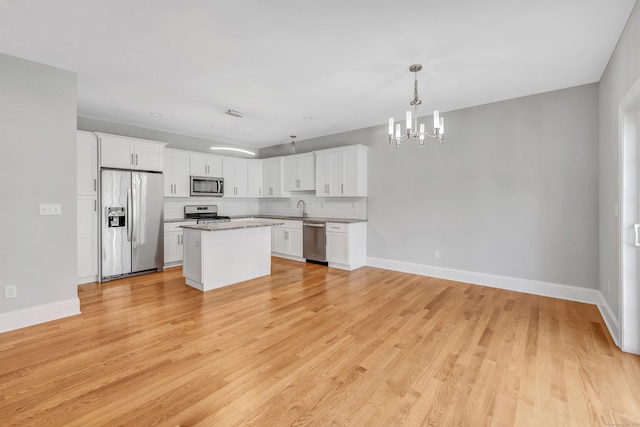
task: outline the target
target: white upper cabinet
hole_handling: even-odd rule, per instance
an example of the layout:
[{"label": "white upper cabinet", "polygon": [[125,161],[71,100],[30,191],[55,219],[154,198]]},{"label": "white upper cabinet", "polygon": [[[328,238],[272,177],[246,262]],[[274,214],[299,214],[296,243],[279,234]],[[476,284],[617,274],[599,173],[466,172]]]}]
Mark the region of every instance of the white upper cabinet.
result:
[{"label": "white upper cabinet", "polygon": [[263,160],[263,197],[277,198],[290,197],[290,193],[284,190],[284,181],[283,177],[284,159],[283,157],[272,158]]},{"label": "white upper cabinet", "polygon": [[121,136],[104,134],[97,134],[100,142],[101,166],[123,169],[130,169],[150,171],[163,171],[164,149],[165,143],[151,141]]},{"label": "white upper cabinet", "polygon": [[316,163],[314,153],[307,153],[298,155],[288,156],[284,158],[284,189],[287,191],[314,191],[316,187],[315,179],[316,181]]},{"label": "white upper cabinet", "polygon": [[219,178],[223,176],[223,157],[209,154],[193,153],[190,154],[190,176],[213,177]]},{"label": "white upper cabinet", "polygon": [[181,150],[169,149],[165,149],[164,156],[164,197],[190,197],[190,188],[189,190],[190,180],[189,171],[190,165],[189,152]]},{"label": "white upper cabinet", "polygon": [[234,198],[247,197],[248,177],[248,160],[234,157],[223,157],[224,197]]},{"label": "white upper cabinet", "polygon": [[77,131],[77,195],[86,195],[93,196],[97,195],[97,172],[98,168],[97,151],[97,137],[92,132]]},{"label": "white upper cabinet", "polygon": [[257,159],[248,159],[247,178],[247,197],[254,198],[258,198],[263,197],[263,160]]},{"label": "white upper cabinet", "polygon": [[353,145],[332,149],[316,151],[316,180],[315,187],[317,197],[367,197],[367,153],[368,147],[361,145]]}]

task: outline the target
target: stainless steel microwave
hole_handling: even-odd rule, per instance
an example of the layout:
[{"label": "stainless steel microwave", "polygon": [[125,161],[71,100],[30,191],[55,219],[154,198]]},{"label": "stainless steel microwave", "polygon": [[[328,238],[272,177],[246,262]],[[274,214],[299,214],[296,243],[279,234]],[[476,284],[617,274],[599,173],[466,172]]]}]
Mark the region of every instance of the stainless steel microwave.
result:
[{"label": "stainless steel microwave", "polygon": [[224,178],[191,176],[190,179],[190,196],[205,196],[222,197],[224,193]]}]

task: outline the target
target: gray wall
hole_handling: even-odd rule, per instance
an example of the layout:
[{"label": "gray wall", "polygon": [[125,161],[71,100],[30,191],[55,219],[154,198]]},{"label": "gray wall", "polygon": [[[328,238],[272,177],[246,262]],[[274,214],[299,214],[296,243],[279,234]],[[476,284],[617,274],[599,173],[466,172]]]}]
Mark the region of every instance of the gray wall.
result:
[{"label": "gray wall", "polygon": [[[582,86],[446,113],[447,138],[444,144],[428,141],[422,150],[414,143],[405,143],[399,150],[387,144],[386,125],[297,142],[297,152],[351,144],[370,145],[368,165],[368,256],[407,262],[591,288],[598,288],[598,84]],[[290,148],[286,145],[260,150],[261,157],[283,154]],[[441,259],[433,259],[434,250],[440,250]]]},{"label": "gray wall", "polygon": [[[77,129],[93,132],[99,132],[132,137],[168,143],[167,148],[173,148],[210,153],[214,153],[209,149],[212,145],[228,147],[233,147],[246,149],[257,152],[258,150],[237,145],[223,143],[216,141],[184,135],[144,128],[118,123],[83,117],[77,117]],[[218,152],[215,154],[223,154],[228,156],[232,156],[236,155],[232,152]],[[248,157],[243,155],[237,155],[238,157]]]},{"label": "gray wall", "polygon": [[[0,217],[3,228],[0,250],[1,273],[0,278],[0,313],[77,298],[76,271],[76,77],[74,73],[0,54],[0,175],[2,206]],[[39,216],[39,203],[61,203],[62,216]],[[17,298],[4,300],[5,285],[17,285]]]},{"label": "gray wall", "polygon": [[[600,222],[600,269],[599,288],[619,320],[620,276],[619,272],[620,260],[619,233],[619,219],[615,214],[620,201],[619,196],[620,157],[619,144],[620,136],[618,126],[619,120],[618,109],[619,103],[632,86],[640,77],[640,6],[636,4],[600,81],[599,90],[600,103],[599,108],[600,135],[599,140],[599,158],[600,180],[599,194]],[[611,291],[607,292],[607,281],[611,281]]]}]

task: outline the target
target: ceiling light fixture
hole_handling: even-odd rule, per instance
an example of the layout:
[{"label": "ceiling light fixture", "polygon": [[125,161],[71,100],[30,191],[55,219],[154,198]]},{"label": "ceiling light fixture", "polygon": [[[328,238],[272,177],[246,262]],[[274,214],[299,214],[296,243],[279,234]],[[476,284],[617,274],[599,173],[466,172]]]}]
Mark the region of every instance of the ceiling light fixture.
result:
[{"label": "ceiling light fixture", "polygon": [[422,64],[415,64],[410,66],[409,71],[414,73],[414,98],[410,103],[413,107],[413,117],[411,109],[406,112],[406,133],[401,133],[401,124],[395,124],[394,130],[394,119],[390,117],[389,122],[388,140],[390,144],[395,143],[398,149],[401,143],[411,138],[419,140],[421,149],[424,145],[425,136],[438,140],[441,144],[444,140],[444,118],[439,116],[439,111],[435,110],[433,114],[434,122],[434,129],[432,133],[426,133],[424,124],[420,124],[418,132],[417,111],[417,106],[423,102],[419,99],[418,90],[417,72],[422,69]]},{"label": "ceiling light fixture", "polygon": [[231,109],[230,109],[225,112],[225,114],[235,117],[240,118],[242,118],[243,117],[241,113],[239,111]]},{"label": "ceiling light fixture", "polygon": [[291,135],[290,137],[292,138],[291,145],[291,153],[295,153],[296,152],[295,141],[296,135]]},{"label": "ceiling light fixture", "polygon": [[222,150],[238,152],[254,156],[256,155],[255,152],[254,152],[247,150],[237,148],[229,147],[210,147],[211,150]]},{"label": "ceiling light fixture", "polygon": [[155,112],[151,112],[150,115],[156,117],[161,117],[164,116],[160,113]]}]

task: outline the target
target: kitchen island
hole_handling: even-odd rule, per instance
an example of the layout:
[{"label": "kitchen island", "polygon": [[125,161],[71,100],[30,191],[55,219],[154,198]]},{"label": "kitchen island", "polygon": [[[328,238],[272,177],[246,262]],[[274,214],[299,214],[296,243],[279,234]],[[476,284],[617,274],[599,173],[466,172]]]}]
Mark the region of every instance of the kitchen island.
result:
[{"label": "kitchen island", "polygon": [[203,292],[255,278],[271,274],[271,226],[283,224],[276,220],[249,220],[230,222],[187,225],[181,226],[184,230],[184,252],[183,273],[187,284]]}]

